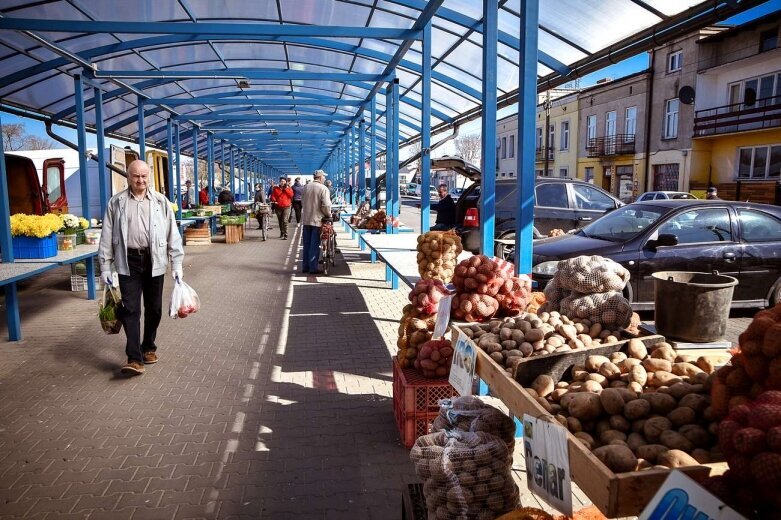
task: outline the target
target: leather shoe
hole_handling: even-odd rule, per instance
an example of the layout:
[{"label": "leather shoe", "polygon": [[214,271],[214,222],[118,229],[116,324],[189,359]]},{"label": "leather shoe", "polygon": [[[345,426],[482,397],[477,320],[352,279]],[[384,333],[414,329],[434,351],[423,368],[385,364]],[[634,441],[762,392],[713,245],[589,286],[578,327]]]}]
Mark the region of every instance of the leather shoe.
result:
[{"label": "leather shoe", "polygon": [[145,364],[153,364],[158,362],[158,357],[155,351],[148,351],[143,353],[144,363]]},{"label": "leather shoe", "polygon": [[314,271],[310,271],[309,274],[312,275],[317,275],[325,273],[321,270],[316,270]]},{"label": "leather shoe", "polygon": [[122,374],[129,375],[133,376],[142,374],[145,372],[145,368],[143,364],[139,362],[135,361],[130,361],[120,369]]}]

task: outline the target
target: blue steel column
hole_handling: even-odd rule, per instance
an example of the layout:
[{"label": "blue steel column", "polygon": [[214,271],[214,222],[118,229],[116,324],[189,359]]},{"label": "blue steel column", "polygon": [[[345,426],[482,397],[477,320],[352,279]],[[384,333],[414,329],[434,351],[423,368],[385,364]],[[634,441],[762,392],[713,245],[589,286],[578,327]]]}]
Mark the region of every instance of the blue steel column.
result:
[{"label": "blue steel column", "polygon": [[167,121],[167,159],[168,163],[167,174],[167,196],[170,201],[175,202],[173,179],[174,160],[173,151],[173,136],[172,121],[169,117]]},{"label": "blue steel column", "polygon": [[[82,201],[82,215],[88,222],[90,219],[89,178],[87,170],[88,166],[86,153],[87,149],[86,126],[84,106],[84,91],[83,76],[79,74],[74,77],[75,81],[75,101],[77,113],[77,132],[79,155],[79,165]],[[94,261],[90,257],[86,263],[87,287],[87,298],[91,300],[95,299]]]},{"label": "blue steel column", "polygon": [[194,126],[192,131],[193,149],[193,189],[194,191],[192,204],[193,202],[196,207],[200,204],[199,193],[199,183],[198,150],[198,127]]},{"label": "blue steel column", "polygon": [[352,194],[351,199],[353,206],[357,205],[357,193],[358,187],[356,184],[356,176],[354,172],[355,156],[354,127],[350,127],[348,141],[348,158],[350,184],[352,187]]},{"label": "blue steel column", "polygon": [[377,123],[376,116],[376,93],[371,100],[371,123],[370,146],[370,155],[371,159],[370,168],[370,184],[371,208],[374,209],[377,207],[377,193],[376,170],[376,127]]},{"label": "blue steel column", "polygon": [[244,182],[244,189],[247,202],[250,200],[249,196],[250,192],[248,184],[247,185],[248,179],[248,175],[249,157],[245,155],[243,163],[244,169],[243,168]]},{"label": "blue steel column", "polygon": [[[8,185],[4,151],[0,145],[0,252],[4,263],[14,263],[13,245],[10,222],[10,204],[8,194]],[[18,341],[22,339],[17,288],[16,283],[11,283],[4,286],[7,324],[10,341]],[[0,121],[0,129],[2,129],[2,121]]]},{"label": "blue steel column", "polygon": [[95,118],[97,142],[98,172],[100,207],[100,213],[99,217],[101,218],[105,215],[108,198],[107,187],[108,173],[105,164],[105,138],[104,136],[105,130],[103,110],[103,94],[102,90],[98,88],[94,88],[95,106]]},{"label": "blue steel column", "polygon": [[[497,75],[498,0],[483,0],[484,25],[483,36],[483,48],[482,137],[481,169],[482,173],[480,215],[480,230],[481,234],[480,253],[489,256],[494,256],[495,212],[496,152]],[[428,189],[425,185],[422,189]]]},{"label": "blue steel column", "polygon": [[142,97],[138,96],[137,98],[138,120],[138,130],[139,152],[139,158],[145,161],[145,137],[144,114],[144,102]]},{"label": "blue steel column", "polygon": [[517,218],[518,227],[515,237],[515,257],[516,273],[531,274],[532,261],[533,219],[535,179],[535,126],[537,95],[537,67],[539,0],[521,0],[519,66],[520,70],[519,79],[518,125],[517,152],[517,181],[519,200]]},{"label": "blue steel column", "polygon": [[[386,90],[386,101],[385,105],[386,109],[385,114],[386,129],[385,136],[385,145],[386,167],[385,171],[386,213],[390,216],[392,209],[392,196],[391,192],[392,176],[392,170],[391,166],[393,162],[392,154],[393,156],[392,135],[393,131],[392,114],[393,107],[392,82],[389,83]],[[385,231],[390,231],[390,225]]]},{"label": "blue steel column", "polygon": [[235,187],[235,161],[234,148],[231,144],[229,148],[230,150],[230,181],[231,191],[234,195],[234,198],[237,194]]},{"label": "blue steel column", "polygon": [[[399,174],[399,151],[400,129],[399,119],[400,115],[400,110],[399,79],[394,79],[392,84],[393,98],[393,140],[392,140],[394,156],[394,162],[392,166],[393,178],[392,190],[393,198],[393,204],[391,214],[393,218],[398,218],[400,213],[400,197]],[[394,233],[398,233],[398,227],[393,227],[392,230]]]},{"label": "blue steel column", "polygon": [[431,21],[424,26],[422,49],[422,86],[421,155],[420,159],[421,169],[421,232],[424,233],[430,230],[430,191],[429,187],[431,183],[430,161],[431,103]]},{"label": "blue steel column", "polygon": [[[348,186],[349,180],[348,174],[349,170],[349,156],[347,152],[348,150],[346,138],[343,141],[343,160],[344,164],[343,179],[345,190],[349,190]],[[352,199],[349,195],[349,191],[346,191],[345,195],[348,203],[352,208]]]},{"label": "blue steel column", "polygon": [[181,152],[180,125],[176,122],[175,135],[175,145],[176,177],[176,202],[178,210],[177,213],[177,219],[182,220],[182,209],[181,186]]},{"label": "blue steel column", "polygon": [[358,147],[359,153],[359,187],[360,201],[362,202],[366,200],[366,177],[365,160],[366,156],[365,137],[365,120],[361,119],[359,126],[359,143]]},{"label": "blue steel column", "polygon": [[221,139],[221,187],[223,190],[226,186],[226,182],[225,159],[225,141]]},{"label": "blue steel column", "polygon": [[214,191],[214,159],[213,138],[212,134],[208,133],[207,136],[207,158],[208,196],[209,204],[213,203],[214,197],[213,198]]}]

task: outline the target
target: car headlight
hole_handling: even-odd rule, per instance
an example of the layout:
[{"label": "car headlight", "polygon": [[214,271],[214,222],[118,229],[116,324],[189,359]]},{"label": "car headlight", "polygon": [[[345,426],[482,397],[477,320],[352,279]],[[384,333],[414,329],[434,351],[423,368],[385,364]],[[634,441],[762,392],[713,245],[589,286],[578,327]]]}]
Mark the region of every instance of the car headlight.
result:
[{"label": "car headlight", "polygon": [[532,273],[535,274],[548,276],[552,276],[557,272],[558,268],[559,261],[546,261],[536,265],[532,269]]}]

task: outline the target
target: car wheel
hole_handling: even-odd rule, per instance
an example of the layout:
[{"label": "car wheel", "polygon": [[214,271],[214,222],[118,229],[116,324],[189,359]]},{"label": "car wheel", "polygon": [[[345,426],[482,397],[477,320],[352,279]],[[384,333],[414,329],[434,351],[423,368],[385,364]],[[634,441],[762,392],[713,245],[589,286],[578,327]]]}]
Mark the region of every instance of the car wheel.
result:
[{"label": "car wheel", "polygon": [[[495,257],[511,262],[515,261],[515,245],[509,245],[497,242],[495,246]],[[500,237],[502,239],[511,240],[515,240],[515,234],[510,234]]]}]

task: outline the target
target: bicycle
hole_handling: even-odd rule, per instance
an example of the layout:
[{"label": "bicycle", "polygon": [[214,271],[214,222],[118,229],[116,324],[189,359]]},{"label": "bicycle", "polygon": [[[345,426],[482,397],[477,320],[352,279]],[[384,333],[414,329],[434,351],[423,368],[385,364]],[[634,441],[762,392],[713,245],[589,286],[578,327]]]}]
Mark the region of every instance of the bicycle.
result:
[{"label": "bicycle", "polygon": [[271,206],[268,204],[258,203],[256,211],[256,217],[259,223],[259,227],[261,231],[261,237],[263,241],[267,241],[268,231],[270,227]]},{"label": "bicycle", "polygon": [[321,220],[320,237],[321,258],[319,262],[323,264],[323,272],[326,276],[328,273],[329,265],[335,268],[336,264],[335,260],[336,254],[336,233],[333,227],[333,213],[331,217],[325,217]]}]

